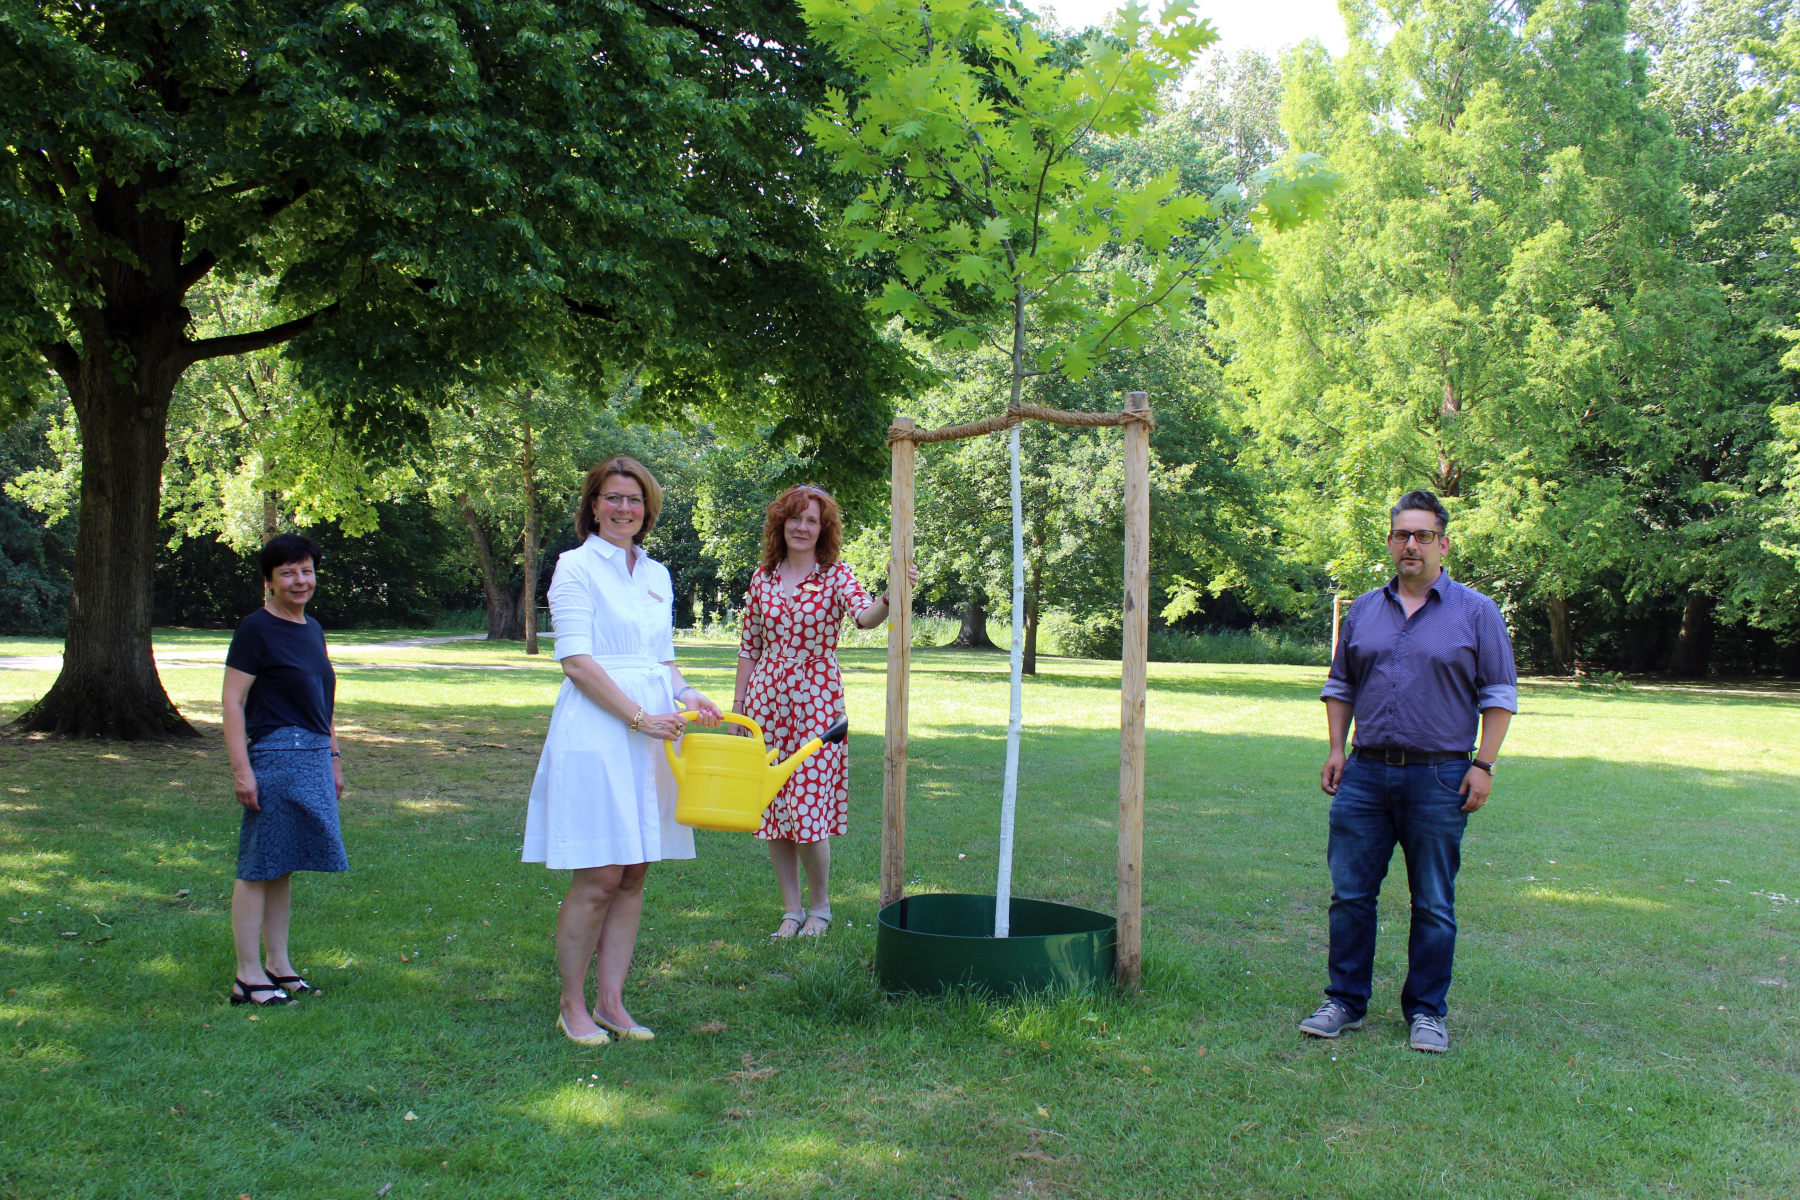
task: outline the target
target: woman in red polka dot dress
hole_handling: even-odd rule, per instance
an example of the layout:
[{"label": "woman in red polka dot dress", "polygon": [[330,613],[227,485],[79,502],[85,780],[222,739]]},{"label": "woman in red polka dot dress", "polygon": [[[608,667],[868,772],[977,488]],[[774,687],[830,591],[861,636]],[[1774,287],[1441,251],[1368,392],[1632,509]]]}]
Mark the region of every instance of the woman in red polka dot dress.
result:
[{"label": "woman in red polka dot dress", "polygon": [[[843,524],[834,498],[814,485],[791,487],[768,506],[764,529],[762,564],[752,575],[743,616],[734,710],[761,724],[768,742],[784,759],[845,714],[844,688],[835,652],[844,615],[850,615],[860,628],[873,628],[888,618],[887,596],[872,599],[839,556]],[[847,832],[848,796],[847,744],[826,745],[802,764],[772,803],[756,836],[767,841],[786,910],[774,938],[822,935],[832,922],[829,894],[830,838]],[[803,907],[799,878],[801,866],[807,874],[810,903]]]}]

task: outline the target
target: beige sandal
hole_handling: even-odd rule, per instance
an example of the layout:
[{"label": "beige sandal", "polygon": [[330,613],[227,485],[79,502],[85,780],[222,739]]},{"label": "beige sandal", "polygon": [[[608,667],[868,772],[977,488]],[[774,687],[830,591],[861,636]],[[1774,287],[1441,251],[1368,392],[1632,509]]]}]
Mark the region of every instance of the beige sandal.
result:
[{"label": "beige sandal", "polygon": [[[828,907],[822,911],[810,908],[807,912],[808,924],[802,926],[797,936],[801,937],[812,938],[823,936],[829,929],[832,923],[831,909]],[[820,928],[812,929],[808,927],[811,921],[818,921],[823,923]]]},{"label": "beige sandal", "polygon": [[[771,940],[790,940],[799,934],[807,915],[803,912],[788,912],[783,914],[782,920],[777,930],[769,935]],[[792,931],[787,932],[783,931],[790,922],[795,926]]]}]

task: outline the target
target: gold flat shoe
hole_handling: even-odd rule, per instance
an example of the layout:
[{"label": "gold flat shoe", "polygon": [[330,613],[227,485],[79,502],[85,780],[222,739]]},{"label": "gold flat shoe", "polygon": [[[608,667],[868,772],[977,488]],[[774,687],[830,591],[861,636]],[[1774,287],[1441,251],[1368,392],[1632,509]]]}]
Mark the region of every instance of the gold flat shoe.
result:
[{"label": "gold flat shoe", "polygon": [[592,1034],[580,1036],[574,1035],[569,1031],[563,1016],[559,1013],[556,1024],[560,1031],[571,1041],[583,1046],[602,1046],[610,1044],[613,1038],[603,1028]]},{"label": "gold flat shoe", "polygon": [[627,1027],[621,1027],[613,1024],[596,1014],[591,1014],[596,1022],[605,1031],[609,1031],[616,1039],[645,1042],[653,1041],[656,1037],[653,1031],[641,1025],[634,1025]]}]

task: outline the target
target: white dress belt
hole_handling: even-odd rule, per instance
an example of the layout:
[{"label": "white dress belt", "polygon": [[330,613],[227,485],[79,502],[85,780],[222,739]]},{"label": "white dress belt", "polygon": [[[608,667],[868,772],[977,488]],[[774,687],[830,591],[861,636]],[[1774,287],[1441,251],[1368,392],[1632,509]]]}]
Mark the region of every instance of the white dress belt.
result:
[{"label": "white dress belt", "polygon": [[635,670],[667,670],[664,665],[648,655],[601,655],[597,654],[592,656],[595,662],[603,669],[608,671]]}]

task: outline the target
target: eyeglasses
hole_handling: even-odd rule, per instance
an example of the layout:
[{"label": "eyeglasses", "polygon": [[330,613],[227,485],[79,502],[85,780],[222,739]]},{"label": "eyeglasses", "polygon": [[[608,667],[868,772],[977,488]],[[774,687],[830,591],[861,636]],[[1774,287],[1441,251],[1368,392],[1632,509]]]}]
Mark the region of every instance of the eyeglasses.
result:
[{"label": "eyeglasses", "polygon": [[1424,530],[1407,531],[1395,529],[1390,531],[1388,538],[1389,543],[1396,546],[1403,546],[1412,540],[1422,547],[1443,537],[1445,531],[1428,529]]},{"label": "eyeglasses", "polygon": [[625,494],[614,492],[609,492],[601,495],[601,499],[611,507],[627,507],[633,509],[643,509],[646,500],[642,494]]}]

